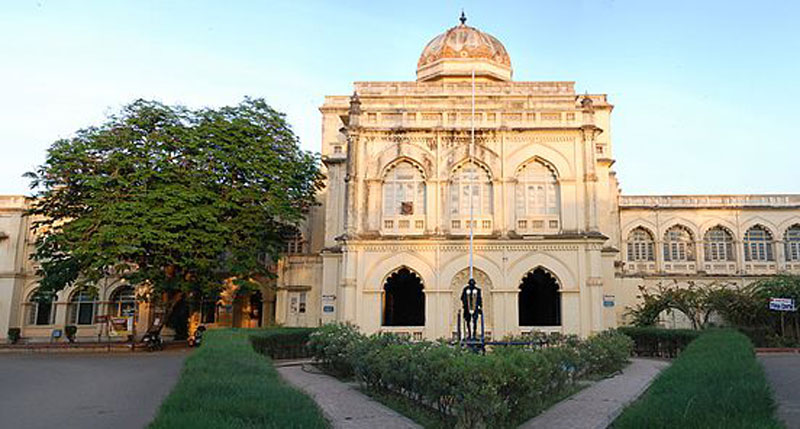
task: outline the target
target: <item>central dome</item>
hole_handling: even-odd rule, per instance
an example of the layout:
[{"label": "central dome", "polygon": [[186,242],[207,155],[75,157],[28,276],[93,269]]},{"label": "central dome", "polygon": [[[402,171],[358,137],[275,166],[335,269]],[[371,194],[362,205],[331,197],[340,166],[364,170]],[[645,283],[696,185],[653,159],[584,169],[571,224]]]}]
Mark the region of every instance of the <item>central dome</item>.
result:
[{"label": "central dome", "polygon": [[493,80],[510,80],[512,72],[510,58],[503,44],[496,38],[475,28],[465,24],[466,18],[462,13],[461,24],[451,28],[444,33],[433,38],[424,48],[417,65],[417,74],[418,80],[433,80],[448,77],[462,77],[471,76],[474,69],[476,76],[486,77]]}]

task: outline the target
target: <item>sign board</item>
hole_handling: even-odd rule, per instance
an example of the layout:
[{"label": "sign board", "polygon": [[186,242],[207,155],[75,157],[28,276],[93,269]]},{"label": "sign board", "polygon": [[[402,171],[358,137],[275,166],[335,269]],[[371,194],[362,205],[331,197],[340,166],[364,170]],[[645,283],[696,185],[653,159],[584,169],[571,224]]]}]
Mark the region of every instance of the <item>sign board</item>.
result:
[{"label": "sign board", "polygon": [[333,313],[334,311],[334,306],[330,305],[327,305],[323,306],[323,312],[326,313]]},{"label": "sign board", "polygon": [[796,307],[794,299],[786,298],[770,298],[769,307],[770,310],[779,311],[785,311],[791,312],[796,311]]},{"label": "sign board", "polygon": [[336,295],[330,294],[323,294],[322,296],[322,300],[327,302],[330,301],[335,301],[336,297]]},{"label": "sign board", "polygon": [[110,317],[109,320],[109,332],[108,332],[110,336],[119,336],[126,335],[130,333],[128,320],[131,320],[132,325],[132,318],[126,317]]},{"label": "sign board", "polygon": [[615,296],[613,295],[603,295],[603,306],[606,307],[614,307],[615,305]]}]

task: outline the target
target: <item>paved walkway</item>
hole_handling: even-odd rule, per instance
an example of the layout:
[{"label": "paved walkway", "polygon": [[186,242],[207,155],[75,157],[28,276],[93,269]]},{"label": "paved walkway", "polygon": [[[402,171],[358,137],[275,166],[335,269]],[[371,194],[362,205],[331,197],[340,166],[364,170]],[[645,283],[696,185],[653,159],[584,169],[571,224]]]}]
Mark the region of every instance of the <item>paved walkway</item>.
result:
[{"label": "paved walkway", "polygon": [[554,429],[602,429],[608,427],[621,412],[625,406],[640,396],[647,388],[658,373],[668,365],[666,361],[643,359],[632,359],[632,363],[624,369],[622,373],[611,378],[600,381],[586,388],[575,395],[557,404],[538,416],[525,423],[521,427],[527,429],[537,428]]},{"label": "paved walkway", "polygon": [[758,358],[764,368],[766,376],[773,390],[775,399],[778,404],[777,414],[780,420],[785,424],[787,429],[800,429],[800,354],[794,353],[759,354]]},{"label": "paved walkway", "polygon": [[342,382],[332,377],[323,374],[310,365],[276,367],[283,378],[308,394],[318,403],[324,414],[334,428],[346,428],[350,429],[361,428],[367,429],[378,428],[421,428],[416,423],[375,401],[356,390],[355,385]]},{"label": "paved walkway", "polygon": [[23,353],[3,353],[0,358],[0,426],[7,428],[110,428],[121,429],[145,427],[154,417],[156,411],[177,380],[184,360],[189,352],[181,350],[152,353],[55,354]]}]

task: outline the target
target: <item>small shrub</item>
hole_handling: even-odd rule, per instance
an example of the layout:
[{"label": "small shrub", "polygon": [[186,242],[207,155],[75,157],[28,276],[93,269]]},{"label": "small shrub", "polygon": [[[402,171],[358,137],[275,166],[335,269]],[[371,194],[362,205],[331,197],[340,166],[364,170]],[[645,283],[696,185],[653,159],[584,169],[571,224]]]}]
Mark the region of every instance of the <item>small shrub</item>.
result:
[{"label": "small shrub", "polygon": [[353,376],[353,366],[354,358],[353,354],[362,342],[366,340],[365,336],[361,334],[356,326],[350,323],[331,323],[323,326],[310,335],[309,346],[313,357],[318,360],[324,369],[336,375],[343,377]]},{"label": "small shrub", "polygon": [[287,359],[306,358],[312,356],[311,352],[308,347],[309,338],[312,333],[317,330],[314,328],[274,328],[258,334],[249,336],[249,340],[256,351],[273,359]]},{"label": "small shrub", "polygon": [[64,332],[66,337],[70,343],[71,343],[75,342],[75,338],[77,331],[77,326],[71,325],[66,325],[64,329]]},{"label": "small shrub", "polygon": [[656,327],[622,327],[617,330],[626,335],[632,339],[634,343],[633,351],[636,356],[641,356],[671,358],[675,358],[682,351],[695,339],[701,334],[702,331],[681,329],[668,329]]},{"label": "small shrub", "polygon": [[21,329],[19,328],[9,328],[7,332],[8,339],[11,344],[17,344],[19,340],[21,337]]}]

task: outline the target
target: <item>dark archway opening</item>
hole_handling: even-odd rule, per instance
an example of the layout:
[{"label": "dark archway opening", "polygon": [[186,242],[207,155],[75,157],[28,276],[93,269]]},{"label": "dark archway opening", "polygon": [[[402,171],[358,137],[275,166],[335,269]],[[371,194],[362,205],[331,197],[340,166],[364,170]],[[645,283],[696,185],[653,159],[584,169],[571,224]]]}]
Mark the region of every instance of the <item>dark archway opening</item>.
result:
[{"label": "dark archway opening", "polygon": [[390,276],[384,285],[383,326],[425,326],[425,297],[421,279],[407,268],[402,268]]},{"label": "dark archway opening", "polygon": [[561,299],[556,279],[542,268],[538,268],[524,276],[520,288],[518,304],[519,326],[561,326]]}]

